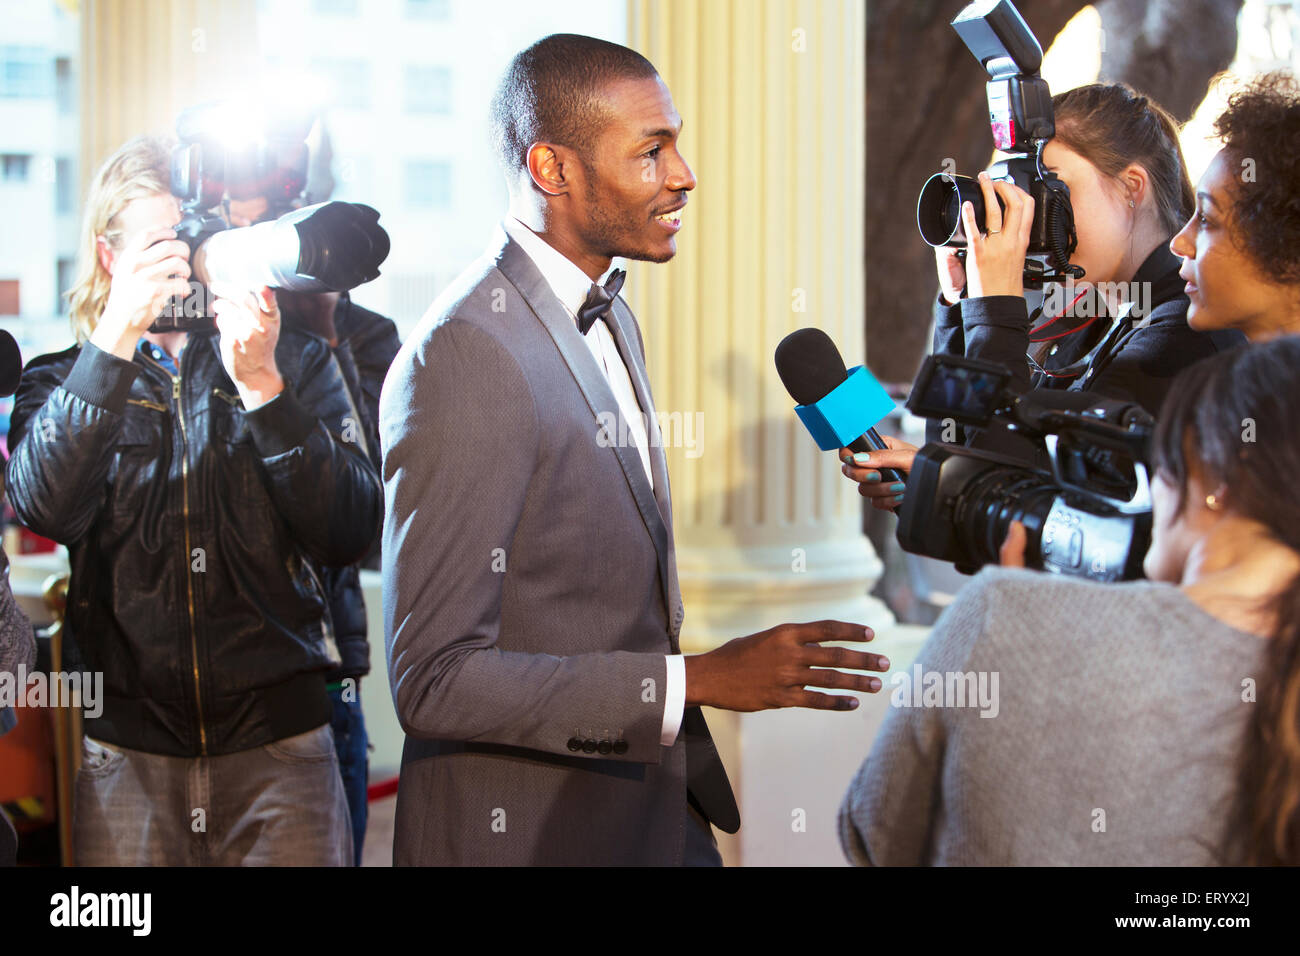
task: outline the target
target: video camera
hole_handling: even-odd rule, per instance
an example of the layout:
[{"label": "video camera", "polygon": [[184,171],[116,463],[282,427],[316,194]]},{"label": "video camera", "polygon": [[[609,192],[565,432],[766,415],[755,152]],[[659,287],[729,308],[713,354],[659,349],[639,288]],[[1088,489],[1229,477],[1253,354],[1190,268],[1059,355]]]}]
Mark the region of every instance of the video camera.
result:
[{"label": "video camera", "polygon": [[[978,0],[967,5],[950,24],[990,77],[987,87],[989,115],[995,148],[1011,155],[987,168],[991,179],[1009,181],[1027,192],[1034,200],[1034,217],[1024,275],[1025,285],[1083,277],[1083,269],[1068,262],[1078,243],[1067,185],[1043,166],[1042,151],[1055,132],[1052,98],[1046,81],[1039,75],[1043,54],[1038,42],[1010,0]],[[966,247],[968,241],[960,213],[964,201],[972,201],[976,223],[983,225],[986,213],[983,194],[977,179],[952,173],[931,175],[919,195],[916,220],[923,239],[932,246]]]},{"label": "video camera", "polygon": [[1011,521],[1020,520],[1027,530],[1026,567],[1103,581],[1139,578],[1151,535],[1151,497],[1146,461],[1155,420],[1137,404],[1067,392],[1018,394],[1008,389],[1010,370],[990,362],[937,354],[924,363],[906,407],[921,417],[983,429],[999,421],[1040,448],[1051,462],[1050,472],[1027,464],[1024,460],[953,444],[928,443],[915,457],[896,535],[905,551],[950,561],[967,574],[996,561]]},{"label": "video camera", "polygon": [[[195,290],[184,299],[174,299],[150,328],[150,332],[186,331],[212,327],[207,288],[213,283],[251,290],[266,286],[300,292],[348,291],[377,277],[390,248],[389,236],[378,223],[379,212],[364,204],[333,201],[294,208],[306,198],[309,152],[307,140],[315,117],[286,109],[259,122],[243,124],[239,135],[231,135],[231,104],[208,103],[182,111],[176,125],[178,144],[171,155],[170,191],[181,200],[182,220],[175,230],[190,248]],[[267,212],[280,218],[234,229],[216,211],[233,199],[267,198]]]}]

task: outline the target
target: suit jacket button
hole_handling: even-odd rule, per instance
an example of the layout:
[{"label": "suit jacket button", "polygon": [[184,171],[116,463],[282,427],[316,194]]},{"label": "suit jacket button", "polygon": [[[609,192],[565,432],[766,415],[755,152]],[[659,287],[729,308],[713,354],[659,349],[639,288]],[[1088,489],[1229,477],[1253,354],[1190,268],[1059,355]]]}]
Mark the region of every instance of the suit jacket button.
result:
[{"label": "suit jacket button", "polygon": [[582,748],[583,752],[590,754],[595,752],[597,748],[597,742],[593,739],[588,739],[583,743]]},{"label": "suit jacket button", "polygon": [[620,755],[625,754],[629,748],[627,741],[621,739],[614,742],[612,748],[613,752]]},{"label": "suit jacket button", "polygon": [[582,749],[583,743],[578,737],[573,737],[568,740],[567,745],[568,750],[572,752],[576,752]]},{"label": "suit jacket button", "polygon": [[598,743],[597,749],[600,754],[605,755],[610,754],[613,748],[611,742],[608,740],[603,740]]}]

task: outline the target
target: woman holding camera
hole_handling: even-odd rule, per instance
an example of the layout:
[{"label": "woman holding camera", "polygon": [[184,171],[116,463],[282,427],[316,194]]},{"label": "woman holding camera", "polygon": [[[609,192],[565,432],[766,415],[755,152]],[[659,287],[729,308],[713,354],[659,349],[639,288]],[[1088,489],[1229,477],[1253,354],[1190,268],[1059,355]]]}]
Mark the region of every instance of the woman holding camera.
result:
[{"label": "woman holding camera", "polygon": [[[1187,325],[1187,300],[1169,240],[1192,213],[1195,203],[1173,120],[1158,104],[1122,85],[1093,84],[1055,95],[1056,134],[1044,149],[1044,164],[1069,186],[1079,244],[1070,261],[1084,269],[1084,282],[1059,287],[1045,300],[1061,299],[1065,309],[1031,316],[1024,298],[1023,272],[1035,202],[1018,187],[979,175],[986,211],[986,229],[979,229],[970,203],[962,211],[966,234],[971,236],[965,268],[948,246],[935,249],[942,292],[936,307],[934,352],[967,356],[1003,364],[1013,372],[1013,388],[1068,389],[1135,402],[1154,415],[1177,372],[1200,359],[1241,343],[1243,337],[1228,330],[1202,334]],[[844,472],[878,508],[893,509],[901,502],[903,488],[879,481],[880,467],[909,471],[916,448],[889,437],[890,450],[854,456],[843,450]],[[991,432],[980,437],[980,446],[1020,454],[1009,435]],[[930,439],[962,443],[967,437],[959,427],[948,435],[932,422]]]},{"label": "woman holding camera", "polygon": [[[1012,568],[987,568],[966,585],[941,617],[911,671],[895,674],[891,711],[841,807],[841,842],[851,861],[869,864],[1192,865],[1300,862],[1300,532],[1300,497],[1277,491],[1288,486],[1300,465],[1300,337],[1287,337],[1218,354],[1179,376],[1162,411],[1153,443],[1153,541],[1144,563],[1148,581],[1103,583]],[[992,700],[961,699],[951,687],[991,686]]]},{"label": "woman holding camera", "polygon": [[[1000,673],[1002,722],[983,721],[975,712],[904,708],[892,712],[841,809],[841,838],[847,854],[857,862],[1300,863],[1300,502],[1287,491],[1300,462],[1300,227],[1300,88],[1293,77],[1274,74],[1233,96],[1215,125],[1225,144],[1200,181],[1195,214],[1173,240],[1191,301],[1188,318],[1193,329],[1238,329],[1255,343],[1208,360],[1179,376],[1162,410],[1153,445],[1153,542],[1144,562],[1149,581],[1114,585],[991,567],[978,575],[946,610],[920,657],[921,670],[986,670]],[[1024,530],[1016,525],[1003,550],[1003,564],[1023,563]]]}]

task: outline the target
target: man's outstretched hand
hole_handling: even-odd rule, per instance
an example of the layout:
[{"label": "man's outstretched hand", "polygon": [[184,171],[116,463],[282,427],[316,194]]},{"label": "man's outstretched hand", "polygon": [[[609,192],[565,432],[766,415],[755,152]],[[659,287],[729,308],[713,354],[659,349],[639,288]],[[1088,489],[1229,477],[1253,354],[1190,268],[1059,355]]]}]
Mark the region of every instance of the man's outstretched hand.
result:
[{"label": "man's outstretched hand", "polygon": [[822,621],[802,624],[784,624],[750,636],[735,639],[708,653],[686,656],[686,706],[704,705],[741,712],[790,707],[836,710],[854,710],[860,702],[851,696],[806,690],[805,686],[873,693],[882,687],[879,677],[850,673],[843,669],[887,671],[890,663],[881,655],[839,647],[821,647],[821,642],[865,642],[874,638],[873,630],[862,626],[834,621]]}]

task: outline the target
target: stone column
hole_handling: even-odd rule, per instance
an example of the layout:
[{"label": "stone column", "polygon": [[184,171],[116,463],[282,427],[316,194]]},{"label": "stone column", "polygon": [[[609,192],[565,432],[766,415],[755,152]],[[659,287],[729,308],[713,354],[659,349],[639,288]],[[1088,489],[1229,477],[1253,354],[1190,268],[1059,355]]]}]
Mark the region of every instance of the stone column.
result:
[{"label": "stone column", "polygon": [[244,88],[255,74],[259,54],[255,4],[254,0],[82,0],[81,122],[82,126],[81,174],[85,185],[100,164],[124,142],[140,134],[172,132],[177,112],[189,105],[229,96],[233,89]]},{"label": "stone column", "polygon": [[[869,624],[878,629],[877,646],[897,667],[918,643],[917,629],[899,628],[885,605],[868,595],[882,567],[861,529],[861,499],[831,453],[820,452],[792,411],[793,404],[775,372],[772,353],[783,336],[799,327],[816,326],[830,334],[851,367],[864,357],[865,8],[852,0],[630,0],[628,43],[656,64],[685,123],[679,146],[699,181],[684,214],[676,258],[668,265],[633,263],[625,291],[642,325],[658,412],[666,417],[678,563],[686,613],[682,647],[690,654],[782,622],[831,618]],[[745,715],[708,713],[740,799],[744,823],[739,837],[721,843],[727,863],[841,863],[833,819],[845,786],[867,752],[889,684],[854,714],[790,711]]]}]

